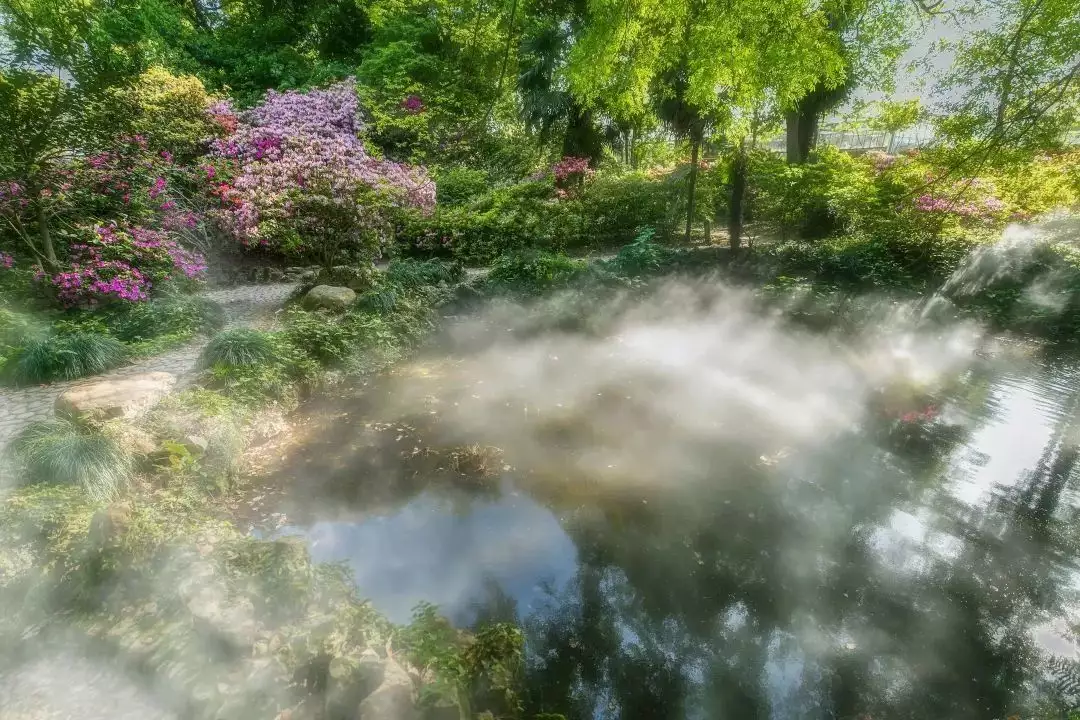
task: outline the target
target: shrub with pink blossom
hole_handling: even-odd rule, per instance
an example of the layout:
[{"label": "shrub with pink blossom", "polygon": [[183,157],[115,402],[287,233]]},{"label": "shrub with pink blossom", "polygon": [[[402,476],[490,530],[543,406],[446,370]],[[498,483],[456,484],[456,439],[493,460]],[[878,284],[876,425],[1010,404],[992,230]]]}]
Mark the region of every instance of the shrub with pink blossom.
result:
[{"label": "shrub with pink blossom", "polygon": [[[358,116],[358,103],[353,81],[345,81],[324,89],[305,92],[268,92],[262,104],[239,116],[235,133],[213,142],[213,155],[220,161],[234,161],[237,167],[231,181],[216,168],[205,173],[218,184],[211,190],[221,206],[215,214],[222,228],[244,245],[294,253],[322,255],[320,235],[308,232],[311,222],[301,222],[296,212],[299,197],[321,192],[346,203],[360,215],[378,215],[381,219],[358,217],[356,225],[370,228],[386,224],[385,218],[399,208],[414,207],[430,212],[435,203],[435,186],[425,169],[371,157],[357,134],[363,129]],[[215,111],[220,117],[226,112],[219,107]],[[342,205],[335,203],[335,214]]]},{"label": "shrub with pink blossom", "polygon": [[15,260],[13,256],[7,253],[0,251],[0,269],[11,269],[15,264]]},{"label": "shrub with pink blossom", "polygon": [[85,233],[81,241],[69,246],[69,267],[50,275],[40,272],[39,279],[52,287],[59,301],[67,307],[93,307],[112,301],[139,302],[148,299],[153,288],[163,282],[173,280],[198,280],[207,269],[204,258],[198,253],[184,248],[166,232],[142,227],[121,228],[112,223],[98,226]]}]

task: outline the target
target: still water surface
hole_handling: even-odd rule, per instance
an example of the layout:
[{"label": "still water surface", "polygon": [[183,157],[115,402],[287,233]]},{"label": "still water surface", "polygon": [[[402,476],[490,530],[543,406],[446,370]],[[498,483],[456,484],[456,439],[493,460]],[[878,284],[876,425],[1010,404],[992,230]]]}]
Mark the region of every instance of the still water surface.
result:
[{"label": "still water surface", "polygon": [[[392,377],[328,402],[326,423],[290,459],[282,474],[304,480],[286,509],[291,522],[281,532],[305,536],[316,560],[346,562],[364,594],[394,621],[406,622],[416,602],[432,602],[462,627],[490,619],[514,619],[527,629],[529,709],[582,718],[1001,718],[1047,706],[1052,717],[1077,699],[1066,697],[1070,662],[1077,657],[1072,623],[1080,621],[1077,566],[1080,527],[1076,461],[1080,440],[1080,362],[1007,348],[990,357],[974,353],[943,382],[897,401],[869,395],[849,424],[822,423],[820,438],[791,438],[779,424],[763,424],[752,432],[664,436],[664,422],[687,416],[688,399],[669,416],[629,396],[554,423],[535,404],[562,408],[567,384],[558,382],[525,400],[503,389],[490,391],[492,368],[523,360],[512,348],[494,365],[463,356],[420,361]],[[496,444],[506,453],[495,477],[484,483],[433,470],[425,448],[467,441]],[[492,398],[472,416],[459,408]],[[618,457],[637,458],[634,468],[616,468]],[[663,474],[647,461],[651,454],[671,470]],[[666,439],[664,449],[647,447],[651,435]],[[747,412],[747,423],[766,422]]]}]

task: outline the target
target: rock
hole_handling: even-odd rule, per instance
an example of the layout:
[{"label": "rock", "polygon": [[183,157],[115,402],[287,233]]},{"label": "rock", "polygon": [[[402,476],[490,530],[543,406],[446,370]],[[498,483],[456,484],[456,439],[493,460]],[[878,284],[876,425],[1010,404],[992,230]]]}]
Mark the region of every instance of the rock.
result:
[{"label": "rock", "polygon": [[131,524],[132,516],[132,507],[126,503],[116,503],[97,512],[93,517],[90,525],[89,536],[93,545],[100,548],[116,545]]},{"label": "rock", "polygon": [[279,269],[275,268],[271,268],[268,272],[268,280],[271,282],[280,282],[284,276],[284,272]]},{"label": "rock", "polygon": [[366,648],[360,656],[358,672],[362,681],[367,688],[372,691],[380,686],[383,682],[385,678],[385,669],[382,660],[376,651],[371,648]]},{"label": "rock", "polygon": [[300,266],[289,266],[284,269],[284,273],[292,275],[298,275],[304,272],[307,268]]},{"label": "rock", "polygon": [[316,269],[310,269],[306,270],[299,274],[298,279],[301,282],[315,282],[318,277],[319,271]]},{"label": "rock", "polygon": [[317,281],[321,284],[329,284],[347,287],[357,292],[365,292],[374,287],[378,273],[373,264],[369,263],[365,265],[349,266],[344,265],[334,266],[328,273],[324,270],[319,273]]},{"label": "rock", "polygon": [[122,420],[115,420],[103,424],[101,429],[104,435],[110,438],[131,455],[146,457],[150,456],[158,450],[157,442],[151,433],[142,427],[138,427]]},{"label": "rock", "polygon": [[155,405],[172,391],[177,381],[174,375],[164,372],[148,372],[120,378],[101,380],[78,385],[63,392],[57,397],[54,407],[57,414],[97,420],[120,418],[130,419],[140,415]]},{"label": "rock", "polygon": [[393,660],[387,660],[383,663],[384,675],[382,683],[359,704],[359,720],[418,720],[419,716],[416,709],[412,682],[405,670]]},{"label": "rock", "polygon": [[356,292],[349,288],[324,285],[318,285],[310,290],[304,297],[302,303],[305,308],[311,309],[346,310],[356,299]]}]

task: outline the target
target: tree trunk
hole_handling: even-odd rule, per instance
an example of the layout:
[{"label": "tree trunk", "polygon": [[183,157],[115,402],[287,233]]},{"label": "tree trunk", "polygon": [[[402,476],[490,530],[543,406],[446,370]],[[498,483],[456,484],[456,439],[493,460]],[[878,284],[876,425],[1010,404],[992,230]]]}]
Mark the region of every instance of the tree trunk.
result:
[{"label": "tree trunk", "polygon": [[700,134],[694,133],[692,140],[692,150],[691,165],[688,178],[687,199],[687,213],[685,235],[686,244],[690,244],[694,217],[696,184],[698,173],[698,162],[701,139]]},{"label": "tree trunk", "polygon": [[37,220],[39,237],[46,260],[55,268],[58,264],[57,257],[51,235],[48,214],[43,204],[38,199],[37,204]]},{"label": "tree trunk", "polygon": [[896,132],[889,132],[886,150],[887,154],[892,154],[894,150],[895,144],[895,140]]},{"label": "tree trunk", "polygon": [[819,119],[816,104],[804,102],[799,109],[787,112],[786,119],[787,130],[786,141],[787,159],[789,163],[798,164],[807,162],[817,140]]},{"label": "tree trunk", "polygon": [[741,239],[743,228],[743,216],[747,182],[747,159],[745,147],[745,140],[741,140],[732,165],[731,191],[729,221],[729,240],[732,251],[738,251],[741,245]]},{"label": "tree trunk", "polygon": [[797,112],[792,110],[787,112],[785,116],[786,126],[786,159],[789,164],[796,164],[800,162],[799,155],[798,129],[799,123],[799,117]]}]

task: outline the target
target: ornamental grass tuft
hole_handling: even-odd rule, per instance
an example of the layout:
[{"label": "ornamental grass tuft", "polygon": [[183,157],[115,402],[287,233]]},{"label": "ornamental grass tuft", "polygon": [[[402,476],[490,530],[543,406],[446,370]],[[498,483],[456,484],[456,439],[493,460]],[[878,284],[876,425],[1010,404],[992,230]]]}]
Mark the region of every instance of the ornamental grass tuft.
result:
[{"label": "ornamental grass tuft", "polygon": [[132,460],[114,440],[94,429],[66,419],[59,419],[31,424],[13,442],[10,450],[14,457],[24,467],[27,481],[32,483],[71,484],[81,487],[92,500],[105,503],[117,497],[126,487],[131,478]]}]

